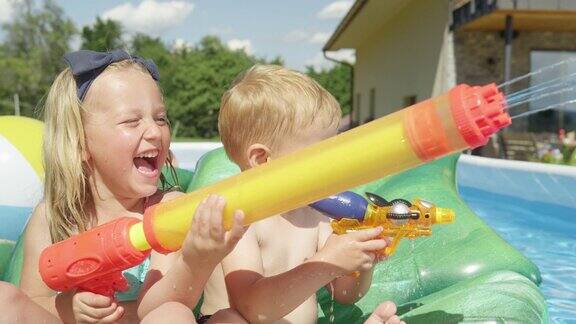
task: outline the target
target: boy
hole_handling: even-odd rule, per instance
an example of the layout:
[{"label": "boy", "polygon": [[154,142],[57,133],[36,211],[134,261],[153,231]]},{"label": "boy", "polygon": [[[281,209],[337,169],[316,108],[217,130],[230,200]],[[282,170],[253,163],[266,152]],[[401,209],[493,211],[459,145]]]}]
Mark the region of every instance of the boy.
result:
[{"label": "boy", "polygon": [[[233,252],[222,262],[226,285],[231,306],[236,309],[250,322],[315,323],[317,316],[316,290],[327,285],[333,293],[335,300],[341,303],[354,303],[363,296],[370,287],[373,265],[377,260],[375,252],[386,247],[386,241],[378,238],[382,228],[376,228],[338,236],[333,235],[328,218],[310,208],[305,207],[259,221],[250,227]],[[332,95],[307,76],[278,66],[267,66],[257,65],[240,76],[222,98],[219,120],[219,130],[227,155],[244,171],[335,135],[341,115],[340,107]],[[214,293],[222,279],[222,273],[215,273],[206,290],[206,308],[221,309],[227,305],[219,305]],[[394,316],[395,306],[387,302],[383,307],[386,321],[399,323],[398,317]],[[360,276],[349,275],[359,270]]]}]

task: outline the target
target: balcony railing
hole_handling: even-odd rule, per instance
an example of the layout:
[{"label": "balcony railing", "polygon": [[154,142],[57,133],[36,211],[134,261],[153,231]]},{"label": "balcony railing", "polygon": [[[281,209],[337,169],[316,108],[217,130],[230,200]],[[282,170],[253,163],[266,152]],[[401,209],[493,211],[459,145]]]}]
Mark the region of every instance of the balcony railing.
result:
[{"label": "balcony railing", "polygon": [[[478,19],[496,13],[503,13],[510,14],[521,13],[524,19],[530,20],[530,16],[534,19],[544,20],[553,15],[557,18],[561,15],[568,16],[557,19],[558,28],[562,29],[561,24],[568,22],[569,28],[573,30],[572,14],[576,13],[576,0],[450,0],[451,21],[450,24],[452,30],[465,26]],[[479,30],[494,24],[490,22],[484,22]],[[540,26],[543,23],[539,22]]]},{"label": "balcony railing", "polygon": [[453,30],[491,12],[497,8],[497,0],[452,0],[451,3],[452,21],[450,25]]}]

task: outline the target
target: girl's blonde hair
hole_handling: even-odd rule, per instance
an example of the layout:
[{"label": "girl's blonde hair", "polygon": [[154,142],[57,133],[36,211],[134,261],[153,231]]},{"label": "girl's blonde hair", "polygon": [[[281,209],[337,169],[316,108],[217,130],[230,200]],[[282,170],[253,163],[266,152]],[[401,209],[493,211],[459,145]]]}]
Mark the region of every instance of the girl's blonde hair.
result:
[{"label": "girl's blonde hair", "polygon": [[[88,170],[84,158],[86,151],[86,144],[83,123],[85,109],[77,96],[76,83],[70,69],[66,68],[56,78],[49,91],[44,108],[45,129],[44,134],[44,156],[45,178],[44,193],[45,211],[49,226],[52,241],[57,242],[65,239],[77,233],[85,231],[97,223],[94,211],[94,199],[88,183]],[[130,59],[110,64],[105,70],[122,69],[132,67],[148,74],[147,69]],[[166,162],[173,173],[175,173],[169,157]]]}]

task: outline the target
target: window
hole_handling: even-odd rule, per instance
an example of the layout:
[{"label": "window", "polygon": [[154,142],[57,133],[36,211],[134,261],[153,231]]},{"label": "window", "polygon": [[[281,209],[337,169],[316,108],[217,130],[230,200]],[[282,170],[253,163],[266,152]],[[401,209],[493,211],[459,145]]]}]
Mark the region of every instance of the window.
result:
[{"label": "window", "polygon": [[[572,103],[552,110],[544,111],[528,116],[528,130],[535,132],[551,132],[556,133],[561,129],[571,131],[576,129],[576,104]],[[535,71],[550,65],[567,60],[576,60],[576,52],[568,51],[535,51],[531,51],[531,71]],[[536,100],[529,102],[528,106],[520,107],[515,107],[517,111],[511,110],[512,114],[515,115],[526,110],[535,110],[575,99],[576,95],[573,91],[565,91]],[[533,75],[530,80],[530,86],[536,86],[544,82],[570,76],[576,74],[576,64],[565,64],[562,68],[550,69],[545,72]],[[543,92],[543,94],[549,94],[561,88],[555,88],[548,91]]]}]

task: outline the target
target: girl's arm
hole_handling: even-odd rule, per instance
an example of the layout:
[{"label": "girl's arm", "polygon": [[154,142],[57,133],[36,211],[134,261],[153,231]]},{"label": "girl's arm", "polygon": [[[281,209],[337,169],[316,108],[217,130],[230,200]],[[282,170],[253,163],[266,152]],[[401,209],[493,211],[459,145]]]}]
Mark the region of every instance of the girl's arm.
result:
[{"label": "girl's arm", "polygon": [[21,276],[20,288],[35,302],[52,314],[59,317],[65,322],[73,322],[74,318],[72,310],[72,294],[58,294],[46,286],[39,275],[38,263],[40,255],[43,249],[51,245],[51,241],[48,224],[45,214],[45,209],[43,201],[34,210],[26,227],[24,234],[24,245],[23,266]]},{"label": "girl's arm", "polygon": [[123,316],[124,308],[119,306],[107,297],[86,292],[77,292],[57,293],[46,286],[39,275],[38,263],[41,252],[51,244],[48,222],[46,218],[44,204],[40,203],[35,209],[25,230],[24,245],[24,256],[20,287],[32,301],[38,304],[54,316],[58,317],[65,323],[88,322],[95,320],[102,322],[114,322]]},{"label": "girl's arm", "polygon": [[[233,248],[244,232],[241,223],[241,217],[236,217],[232,230],[225,233],[222,227],[222,215],[225,201],[215,196],[208,198],[197,208],[192,225],[181,250],[165,256],[154,252],[152,256],[150,269],[147,274],[143,289],[140,294],[138,312],[139,317],[142,318],[150,312],[164,303],[171,301],[176,301],[193,308],[199,300],[204,288],[214,269],[228,252]],[[170,193],[168,199],[173,199],[182,193]]]},{"label": "girl's arm", "polygon": [[151,259],[150,268],[147,274],[143,288],[140,293],[138,311],[138,316],[142,319],[150,312],[166,302],[171,301],[176,301],[188,306],[190,309],[194,308],[201,296],[204,287],[210,276],[215,265],[209,265],[205,267],[198,266],[191,268],[184,262],[181,252],[177,252],[167,255],[163,255],[153,252]]},{"label": "girl's arm", "polygon": [[[165,255],[152,251],[150,266],[142,289],[140,292],[138,302],[138,314],[139,318],[143,318],[150,312],[166,302],[171,301],[177,301],[192,308],[196,305],[201,295],[204,286],[207,280],[206,275],[207,269],[202,269],[198,267],[194,269],[197,273],[193,273],[193,269],[190,269],[183,260],[180,251]],[[184,194],[177,192],[170,192],[163,197],[162,202],[171,200]]]}]

